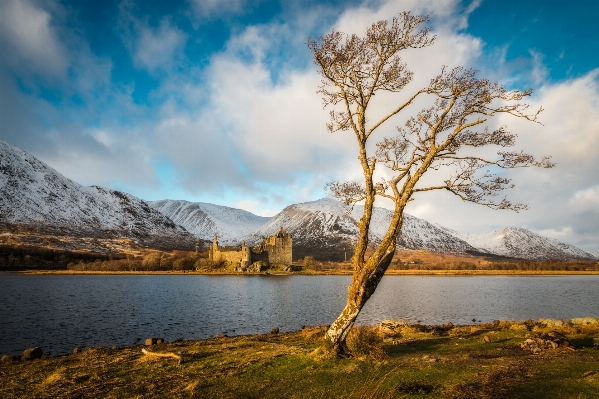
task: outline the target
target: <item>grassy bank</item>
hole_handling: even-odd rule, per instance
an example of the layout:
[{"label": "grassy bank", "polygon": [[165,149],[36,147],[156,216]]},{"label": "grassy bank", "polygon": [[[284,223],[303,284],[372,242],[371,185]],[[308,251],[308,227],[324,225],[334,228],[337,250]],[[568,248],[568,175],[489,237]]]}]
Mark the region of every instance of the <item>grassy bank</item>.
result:
[{"label": "grassy bank", "polygon": [[[151,346],[150,351],[161,353],[172,352],[182,356],[185,362],[179,366],[175,360],[144,356],[139,347],[105,349],[93,348],[67,356],[6,363],[0,366],[0,398],[34,397],[39,398],[330,398],[408,398],[415,397],[450,398],[599,398],[599,373],[591,373],[599,370],[599,326],[581,328],[565,327],[561,330],[575,346],[575,351],[564,348],[547,350],[535,355],[520,348],[519,343],[535,333],[549,330],[532,323],[502,323],[493,325],[435,328],[420,326],[407,326],[391,335],[385,335],[378,329],[365,327],[353,334],[354,357],[343,359],[320,358],[313,353],[325,329],[314,327],[291,333],[218,338],[198,341],[187,341]],[[490,343],[483,342],[486,335]]]}]

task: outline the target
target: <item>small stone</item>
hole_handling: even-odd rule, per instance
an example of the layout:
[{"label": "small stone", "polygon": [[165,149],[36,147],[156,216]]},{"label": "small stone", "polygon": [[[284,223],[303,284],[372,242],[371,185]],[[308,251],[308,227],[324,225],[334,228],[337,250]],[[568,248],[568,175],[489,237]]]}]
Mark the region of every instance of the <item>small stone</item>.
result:
[{"label": "small stone", "polygon": [[33,348],[29,348],[24,351],[21,357],[24,360],[32,360],[41,358],[43,356],[43,352],[41,348],[39,347],[35,347]]},{"label": "small stone", "polygon": [[564,322],[562,320],[556,319],[540,319],[538,323],[543,327],[550,328],[561,328],[564,326]]},{"label": "small stone", "polygon": [[223,333],[218,333],[220,334],[216,334],[215,337],[216,338],[223,338],[227,337],[227,334]]},{"label": "small stone", "polygon": [[277,334],[279,333],[279,329],[280,328],[276,327],[270,330],[270,334]]},{"label": "small stone", "polygon": [[454,327],[453,323],[449,322],[445,324],[444,327],[449,329]]},{"label": "small stone", "polygon": [[157,342],[158,338],[147,338],[144,345],[149,346],[157,344]]},{"label": "small stone", "polygon": [[491,341],[491,340],[488,335],[485,335],[483,339],[484,342],[486,343],[490,343]]},{"label": "small stone", "polygon": [[599,371],[593,370],[594,371],[589,371],[583,374],[582,377],[584,378],[597,374],[599,374]]},{"label": "small stone", "polygon": [[438,360],[438,359],[433,357],[432,357],[427,360],[432,363],[439,361]]}]

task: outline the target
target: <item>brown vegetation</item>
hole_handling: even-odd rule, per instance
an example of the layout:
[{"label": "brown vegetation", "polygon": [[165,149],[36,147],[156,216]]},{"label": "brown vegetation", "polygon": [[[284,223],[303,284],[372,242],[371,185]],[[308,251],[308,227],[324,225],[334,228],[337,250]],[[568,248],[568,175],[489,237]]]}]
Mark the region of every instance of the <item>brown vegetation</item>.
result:
[{"label": "brown vegetation", "polygon": [[225,270],[225,263],[212,261],[207,258],[205,253],[200,253],[177,251],[170,253],[155,251],[149,251],[143,256],[139,257],[104,261],[98,260],[88,263],[68,263],[67,268],[74,271],[204,271],[208,272],[221,270]]},{"label": "brown vegetation", "polygon": [[[541,323],[533,321],[517,322],[500,321],[496,323],[473,326],[431,326],[405,325],[393,333],[376,327],[358,327],[351,332],[347,342],[355,351],[345,360],[313,356],[322,339],[327,327],[306,327],[299,332],[216,338],[197,341],[179,341],[152,346],[152,355],[144,354],[140,346],[124,348],[91,348],[65,356],[49,357],[28,361],[9,359],[0,366],[0,397],[5,398],[203,398],[326,398],[330,397],[363,398],[431,397],[438,398],[594,398],[599,392],[599,328],[595,326],[574,326],[567,324],[557,329],[573,343],[575,350],[564,348],[544,350],[536,355],[521,349],[520,345],[527,337],[550,330]],[[183,358],[181,366],[171,359],[172,355]],[[483,336],[491,337],[487,343]]]}]

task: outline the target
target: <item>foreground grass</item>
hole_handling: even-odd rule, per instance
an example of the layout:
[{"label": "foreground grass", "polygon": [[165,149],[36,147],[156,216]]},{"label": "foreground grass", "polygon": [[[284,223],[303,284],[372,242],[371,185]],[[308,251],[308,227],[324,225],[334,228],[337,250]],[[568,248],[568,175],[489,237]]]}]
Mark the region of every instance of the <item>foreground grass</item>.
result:
[{"label": "foreground grass", "polygon": [[[408,398],[412,397],[451,398],[599,398],[599,373],[583,376],[589,372],[599,371],[599,327],[581,329],[567,328],[563,331],[576,347],[574,351],[562,348],[534,355],[519,348],[518,344],[535,332],[544,330],[531,324],[503,323],[495,326],[490,325],[432,329],[413,326],[383,340],[384,356],[340,359],[319,358],[313,354],[325,330],[321,327],[307,328],[295,333],[233,337],[157,345],[150,348],[154,352],[179,352],[185,363],[179,366],[175,360],[155,358],[142,355],[140,347],[113,349],[91,348],[77,354],[25,362],[14,362],[0,365],[0,397],[5,398],[327,398]],[[483,341],[484,335],[490,338],[490,344]]]}]

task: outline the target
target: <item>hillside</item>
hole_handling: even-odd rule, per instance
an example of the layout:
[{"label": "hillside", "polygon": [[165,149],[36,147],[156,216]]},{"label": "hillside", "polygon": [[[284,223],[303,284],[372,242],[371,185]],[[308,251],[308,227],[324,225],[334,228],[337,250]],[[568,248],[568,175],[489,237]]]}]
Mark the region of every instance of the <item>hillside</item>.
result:
[{"label": "hillside", "polygon": [[262,225],[270,220],[270,218],[258,216],[243,210],[206,203],[196,202],[190,202],[182,200],[161,200],[148,202],[151,207],[159,211],[176,223],[183,227],[192,234],[197,237],[211,241],[214,235],[218,235],[220,242],[224,244],[237,244],[241,238],[254,231]]},{"label": "hillside", "polygon": [[[344,260],[346,255],[351,256],[352,249],[359,233],[357,223],[363,211],[362,206],[356,206],[353,210],[329,196],[320,200],[291,205],[286,208],[255,231],[245,237],[245,241],[251,244],[257,243],[261,238],[276,234],[281,227],[292,234],[294,246],[294,259],[299,259],[308,254],[318,258],[327,255],[333,260]],[[399,248],[420,249],[436,252],[465,253],[476,250],[462,240],[423,220],[406,214],[404,224],[398,243]],[[379,242],[383,237],[389,224],[392,212],[383,208],[375,208],[372,219],[370,240],[374,243]]]},{"label": "hillside", "polygon": [[124,237],[131,238],[142,244],[159,248],[194,248],[195,238],[184,229],[140,199],[129,194],[96,186],[85,187],[65,177],[44,163],[22,150],[0,140],[0,222],[31,229],[35,231],[55,234],[103,238]]},{"label": "hillside", "polygon": [[[362,206],[356,206],[353,210],[331,197],[289,206],[272,218],[258,216],[243,210],[213,204],[171,200],[147,202],[129,194],[96,186],[85,187],[67,178],[26,152],[0,140],[0,225],[5,230],[15,229],[36,234],[99,238],[130,238],[140,245],[166,249],[194,249],[196,238],[208,241],[216,234],[222,244],[237,245],[244,240],[251,245],[257,244],[262,238],[276,234],[282,226],[293,235],[295,261],[309,255],[321,259],[342,261],[351,256],[358,234],[357,222],[363,211]],[[488,233],[472,234],[460,233],[442,226],[405,214],[401,234],[398,238],[398,248],[403,249],[456,254],[487,254],[505,257],[535,260],[559,259],[594,260],[597,255],[519,227],[508,227]],[[386,231],[392,215],[390,210],[375,207],[371,224],[370,242],[379,243]]]},{"label": "hillside", "polygon": [[532,260],[538,260],[557,259],[561,260],[574,259],[592,260],[596,258],[594,255],[576,247],[561,242],[552,238],[544,237],[527,229],[516,227],[508,227],[487,233],[470,234],[460,233],[443,227],[439,227],[451,234],[465,241],[482,252],[487,252],[495,255]]}]

